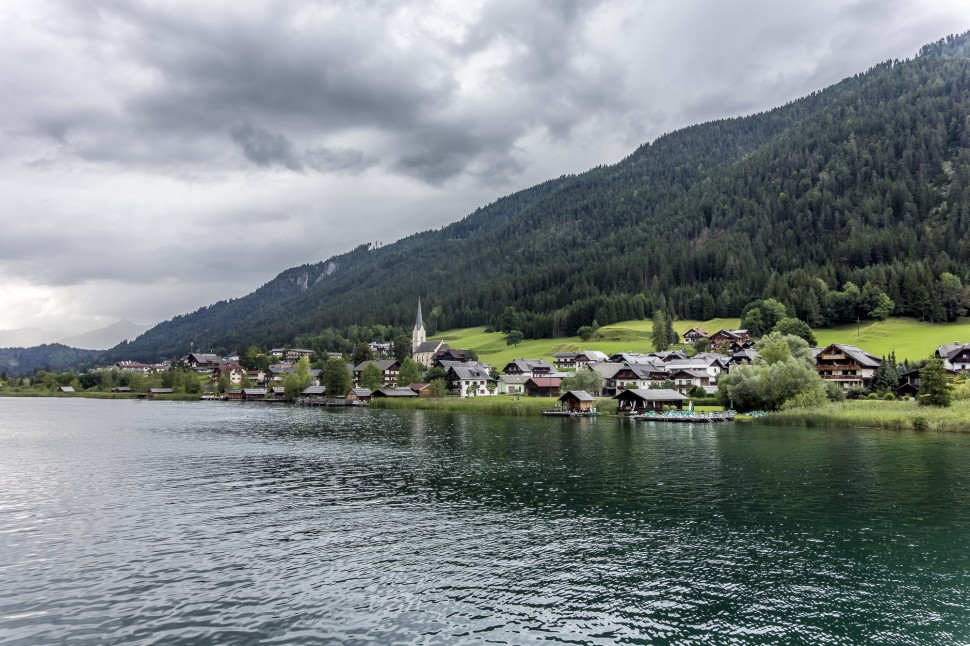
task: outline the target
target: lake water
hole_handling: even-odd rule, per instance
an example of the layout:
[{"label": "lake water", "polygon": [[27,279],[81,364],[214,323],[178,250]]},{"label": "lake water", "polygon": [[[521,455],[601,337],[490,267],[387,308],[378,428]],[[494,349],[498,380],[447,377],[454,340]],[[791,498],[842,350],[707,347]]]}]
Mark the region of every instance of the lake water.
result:
[{"label": "lake water", "polygon": [[808,431],[747,426],[661,426],[608,418],[581,420],[501,418],[409,412],[305,409],[271,405],[0,398],[0,642],[17,644],[484,643],[526,644],[553,641],[588,644],[706,641],[714,643],[967,643],[970,639],[970,436],[844,430]]}]

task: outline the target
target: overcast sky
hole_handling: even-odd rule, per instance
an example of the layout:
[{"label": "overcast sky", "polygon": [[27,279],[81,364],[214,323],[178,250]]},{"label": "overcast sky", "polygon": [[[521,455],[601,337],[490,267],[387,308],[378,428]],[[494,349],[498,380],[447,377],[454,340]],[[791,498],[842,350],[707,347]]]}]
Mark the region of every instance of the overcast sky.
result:
[{"label": "overcast sky", "polygon": [[769,109],[892,58],[911,58],[922,44],[970,29],[970,4],[964,0],[759,1],[509,0],[422,2],[371,0],[272,1],[2,0],[0,15],[0,330],[25,327],[81,332],[126,318],[145,325],[249,292],[288,267],[321,260],[367,241],[391,242],[408,234],[452,222],[493,199],[552,177],[618,161],[642,143],[686,125]]}]

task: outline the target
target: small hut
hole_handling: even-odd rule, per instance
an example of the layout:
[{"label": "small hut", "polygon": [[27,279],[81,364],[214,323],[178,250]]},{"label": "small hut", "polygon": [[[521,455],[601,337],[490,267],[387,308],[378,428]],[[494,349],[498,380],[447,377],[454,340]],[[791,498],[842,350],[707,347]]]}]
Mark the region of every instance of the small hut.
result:
[{"label": "small hut", "polygon": [[372,391],[367,388],[352,388],[346,395],[346,400],[353,401],[368,402],[372,397]]},{"label": "small hut", "polygon": [[586,391],[581,390],[577,391],[568,391],[559,397],[558,401],[563,408],[571,412],[590,412],[594,407],[596,399]]}]

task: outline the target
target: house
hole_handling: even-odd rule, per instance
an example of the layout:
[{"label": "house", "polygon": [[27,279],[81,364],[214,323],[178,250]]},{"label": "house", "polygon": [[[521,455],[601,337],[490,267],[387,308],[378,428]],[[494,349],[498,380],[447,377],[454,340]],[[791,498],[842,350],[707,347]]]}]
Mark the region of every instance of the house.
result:
[{"label": "house", "polygon": [[919,393],[920,377],[921,369],[917,368],[909,371],[900,376],[900,385],[895,389],[894,393],[897,397],[904,398],[916,398]]},{"label": "house", "polygon": [[666,365],[667,370],[672,374],[681,370],[695,370],[707,372],[712,377],[716,377],[722,373],[727,371],[729,364],[729,358],[721,355],[709,353],[699,353],[693,357],[686,359],[680,359],[668,361]]},{"label": "house", "polygon": [[305,356],[309,360],[314,351],[302,348],[290,348],[292,349],[287,349],[284,356],[287,361],[297,361]]},{"label": "house", "polygon": [[373,391],[372,398],[389,397],[418,397],[418,394],[408,388],[384,388]]},{"label": "house", "polygon": [[750,333],[747,329],[729,330],[723,329],[710,336],[711,347],[720,351],[725,351],[734,343],[743,344],[750,341]]},{"label": "house", "polygon": [[731,353],[728,360],[728,371],[734,366],[744,364],[750,364],[761,355],[758,352],[752,348],[744,348]]},{"label": "house", "polygon": [[678,350],[674,350],[672,351],[656,351],[648,354],[647,356],[654,358],[665,364],[671,361],[678,360],[685,360],[690,357],[685,352]]},{"label": "house", "polygon": [[613,397],[618,403],[618,413],[625,414],[634,414],[649,411],[662,411],[664,407],[682,409],[684,404],[689,398],[673,389],[636,389],[634,390],[624,390]]},{"label": "house", "polygon": [[212,371],[212,378],[213,382],[218,382],[222,375],[227,375],[230,385],[240,385],[243,380],[249,376],[247,369],[238,364],[230,363],[217,365]]},{"label": "house", "polygon": [[64,393],[74,393],[76,392],[74,388],[70,386],[60,386],[59,388],[59,392]]},{"label": "house", "polygon": [[346,399],[352,401],[368,402],[372,397],[372,390],[365,388],[352,388],[346,395]]},{"label": "house", "polygon": [[525,383],[531,377],[527,375],[500,375],[497,382],[497,394],[506,395],[521,395],[525,394]]},{"label": "house", "polygon": [[562,379],[557,377],[530,377],[524,385],[525,391],[528,396],[549,397],[558,397],[560,394],[560,390]]},{"label": "house", "polygon": [[489,371],[477,366],[469,364],[457,364],[450,367],[446,375],[446,380],[449,390],[456,391],[460,397],[494,395],[497,388],[496,380],[491,379]]},{"label": "house", "polygon": [[113,367],[121,372],[140,373],[147,375],[152,373],[156,367],[152,364],[146,364],[135,361],[119,361],[114,364]]},{"label": "house", "polygon": [[585,412],[593,410],[595,406],[596,398],[587,392],[582,390],[576,391],[568,391],[560,396],[558,400],[561,406],[571,412]]},{"label": "house", "polygon": [[674,381],[675,387],[677,391],[685,394],[695,386],[703,388],[710,394],[716,391],[715,378],[710,375],[707,371],[703,370],[683,369],[671,372],[670,379]]},{"label": "house", "polygon": [[583,369],[591,371],[603,378],[604,384],[600,394],[604,396],[612,396],[616,391],[616,375],[624,368],[623,364],[608,362],[603,362],[599,363],[585,363]]},{"label": "house", "polygon": [[534,377],[545,376],[550,376],[553,372],[555,368],[544,359],[513,359],[503,368],[503,372],[508,375],[522,375]]},{"label": "house", "polygon": [[193,371],[201,373],[206,373],[210,372],[216,367],[228,361],[214,354],[208,353],[191,353],[185,358],[185,362]]},{"label": "house", "polygon": [[651,364],[623,364],[612,378],[612,388],[608,389],[604,387],[603,395],[611,397],[621,390],[628,389],[647,389],[654,383],[668,379],[670,375],[667,369]]},{"label": "house", "polygon": [[648,354],[631,352],[620,352],[609,357],[609,362],[623,364],[648,364],[657,362],[657,359]]},{"label": "house", "polygon": [[962,344],[955,342],[952,344],[946,344],[940,345],[935,354],[944,361],[944,365],[945,369],[952,372],[956,372],[970,370],[970,343]]},{"label": "house", "polygon": [[354,380],[357,385],[361,385],[361,374],[368,364],[373,364],[381,370],[382,375],[383,385],[388,387],[392,387],[396,385],[397,377],[401,367],[399,362],[395,359],[386,359],[382,360],[368,361],[363,362],[354,368]]},{"label": "house", "polygon": [[709,339],[711,335],[703,329],[694,327],[683,334],[683,342],[692,345],[702,338]]},{"label": "house", "polygon": [[391,356],[391,343],[377,342],[370,342],[368,345],[375,357],[385,358]]},{"label": "house", "polygon": [[247,372],[248,379],[255,385],[265,387],[267,378],[267,374],[265,370],[251,370]]},{"label": "house", "polygon": [[240,401],[243,399],[243,393],[242,389],[228,389],[223,392],[223,397],[225,400]]},{"label": "house", "polygon": [[474,360],[471,357],[474,356],[470,350],[462,349],[454,349],[447,346],[447,344],[443,344],[442,349],[435,353],[432,359],[432,367],[441,367],[444,361],[464,363]]},{"label": "house", "polygon": [[825,348],[813,349],[816,359],[816,369],[820,377],[825,380],[837,383],[844,389],[856,387],[869,387],[876,370],[881,363],[881,359],[867,353],[856,346],[844,344],[833,344]]},{"label": "house", "polygon": [[593,350],[586,350],[582,352],[568,352],[558,353],[553,355],[555,366],[557,370],[575,370],[587,364],[602,362],[607,362],[609,358],[605,353]]},{"label": "house", "polygon": [[277,402],[284,402],[289,400],[285,393],[285,389],[286,388],[282,387],[275,386],[268,389],[268,401]]},{"label": "house", "polygon": [[132,388],[128,386],[122,386],[118,387],[110,388],[111,392],[118,393],[132,393]]}]

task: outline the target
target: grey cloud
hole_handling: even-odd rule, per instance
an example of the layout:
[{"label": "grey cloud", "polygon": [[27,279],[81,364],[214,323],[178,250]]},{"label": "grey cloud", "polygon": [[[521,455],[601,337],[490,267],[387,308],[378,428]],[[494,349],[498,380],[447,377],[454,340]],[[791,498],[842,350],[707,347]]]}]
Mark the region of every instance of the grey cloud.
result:
[{"label": "grey cloud", "polygon": [[270,132],[263,128],[255,126],[249,123],[244,123],[233,127],[230,131],[230,136],[238,144],[246,158],[258,165],[268,167],[279,165],[294,171],[302,172],[304,165],[294,156],[292,144],[288,138],[282,134]]}]

